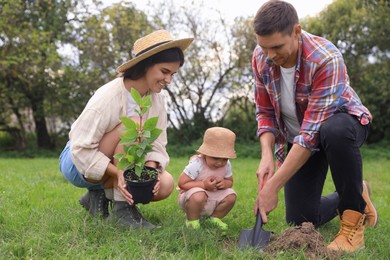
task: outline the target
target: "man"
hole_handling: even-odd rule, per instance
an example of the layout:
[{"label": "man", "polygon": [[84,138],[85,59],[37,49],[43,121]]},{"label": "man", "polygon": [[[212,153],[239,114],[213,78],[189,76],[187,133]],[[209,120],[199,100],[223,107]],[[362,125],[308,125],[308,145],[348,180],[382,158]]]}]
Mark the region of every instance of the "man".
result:
[{"label": "man", "polygon": [[[339,214],[341,223],[340,231],[328,249],[352,252],[364,246],[364,223],[368,226],[375,226],[377,221],[377,213],[369,197],[368,188],[362,177],[362,160],[359,148],[367,137],[372,116],[349,84],[347,72],[341,53],[332,43],[325,39],[308,33],[302,30],[295,8],[289,3],[282,1],[268,1],[258,10],[254,22],[254,28],[258,45],[254,51],[252,62],[255,79],[256,116],[258,123],[258,134],[261,145],[261,159],[257,170],[258,184],[258,194],[255,205],[255,212],[260,211],[263,222],[267,224],[267,214],[277,207],[278,191],[284,186],[287,222],[296,225],[308,221],[318,226],[329,221]],[[321,197],[321,196],[329,165],[337,192]],[[275,173],[273,153],[274,145],[279,168]]]}]

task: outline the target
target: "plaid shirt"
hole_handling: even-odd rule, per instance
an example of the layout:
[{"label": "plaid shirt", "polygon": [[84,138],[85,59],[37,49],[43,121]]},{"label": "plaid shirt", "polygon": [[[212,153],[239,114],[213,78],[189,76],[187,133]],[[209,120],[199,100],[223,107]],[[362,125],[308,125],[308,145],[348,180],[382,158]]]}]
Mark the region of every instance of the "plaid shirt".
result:
[{"label": "plaid shirt", "polygon": [[[362,103],[359,97],[350,85],[346,67],[341,53],[332,43],[325,39],[303,31],[299,41],[298,59],[295,72],[295,83],[294,87],[296,107],[296,114],[301,127],[299,135],[294,138],[294,143],[311,150],[313,152],[318,150],[320,127],[325,121],[337,112],[344,112],[357,117],[364,126],[372,121],[372,115]],[[261,47],[257,46],[253,53],[252,64],[255,80],[255,88],[256,118],[258,122],[258,136],[266,132],[272,132],[276,138],[275,153],[279,166],[283,163],[285,156],[285,148],[287,137],[287,131],[281,116],[281,99],[280,82],[281,76],[280,67],[273,64],[263,53]]]}]

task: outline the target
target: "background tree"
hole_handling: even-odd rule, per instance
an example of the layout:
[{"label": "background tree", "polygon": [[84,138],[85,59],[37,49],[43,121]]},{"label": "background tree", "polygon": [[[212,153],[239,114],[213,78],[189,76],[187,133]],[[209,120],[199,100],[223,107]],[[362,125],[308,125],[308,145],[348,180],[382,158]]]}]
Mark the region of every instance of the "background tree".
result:
[{"label": "background tree", "polygon": [[232,34],[233,50],[237,58],[235,64],[234,74],[232,73],[230,81],[232,85],[232,95],[230,99],[225,105],[224,116],[219,119],[218,123],[234,131],[237,135],[237,141],[243,143],[250,141],[257,141],[256,133],[257,131],[257,123],[255,117],[255,108],[253,92],[254,85],[253,72],[251,64],[252,54],[257,44],[253,30],[253,19],[251,18],[240,17],[235,19],[234,24],[231,30]]},{"label": "background tree", "polygon": [[368,140],[371,142],[378,141],[389,137],[390,124],[388,118],[390,118],[390,109],[388,105],[390,101],[390,43],[388,39],[390,32],[390,2],[383,0],[372,1],[362,0],[336,0],[317,16],[309,19],[303,23],[305,29],[314,34],[321,35],[327,38],[337,45],[343,54],[348,70],[352,87],[356,90],[363,102],[369,109],[374,117],[371,133]]},{"label": "background tree", "polygon": [[131,53],[132,45],[139,37],[152,31],[152,27],[149,24],[144,13],[135,9],[132,4],[122,2],[107,7],[101,10],[101,6],[98,1],[94,6],[98,11],[93,12],[90,10],[85,11],[79,15],[77,23],[73,24],[69,44],[71,52],[69,53],[64,70],[63,80],[56,86],[57,90],[55,97],[51,98],[51,105],[55,114],[59,107],[66,107],[66,111],[60,114],[62,125],[62,133],[67,134],[71,125],[81,112],[89,99],[98,88],[117,77],[115,69],[121,64],[131,58]]},{"label": "background tree", "polygon": [[[26,133],[34,131],[39,147],[52,148],[58,135],[66,137],[70,127],[96,89],[116,76],[115,68],[130,57],[129,53],[136,39],[156,29],[166,28],[176,36],[194,36],[194,42],[186,51],[186,62],[167,90],[170,130],[170,143],[190,144],[200,138],[205,129],[213,125],[227,126],[236,132],[239,141],[256,139],[256,126],[253,98],[253,75],[251,65],[251,55],[256,44],[251,18],[241,17],[232,22],[222,17],[219,11],[204,6],[202,2],[184,1],[182,5],[169,1],[157,6],[154,1],[149,1],[147,15],[129,3],[122,2],[103,8],[101,1],[93,0],[85,5],[84,1],[66,0],[50,0],[46,1],[17,0],[0,2],[0,108],[0,130],[16,133],[17,147],[26,147]],[[388,105],[390,97],[389,82],[390,78],[389,45],[388,37],[390,24],[389,1],[336,0],[317,16],[302,20],[303,28],[312,33],[324,36],[336,44],[344,54],[352,85],[374,116],[374,122],[369,141],[373,142],[388,138],[390,109]]]},{"label": "background tree", "polygon": [[[201,137],[206,128],[216,124],[222,124],[229,102],[234,99],[241,100],[245,95],[249,78],[243,80],[241,76],[246,75],[246,71],[240,71],[239,64],[247,57],[249,64],[252,50],[243,51],[244,45],[241,49],[232,34],[228,21],[222,17],[219,11],[205,8],[202,2],[195,3],[187,1],[181,5],[175,4],[171,1],[157,7],[150,8],[151,17],[155,17],[153,22],[157,28],[162,26],[176,35],[194,36],[195,40],[192,45],[186,50],[185,57],[186,61],[183,68],[179,71],[173,83],[166,89],[168,96],[170,129],[169,134],[173,136],[171,143],[176,141],[181,144],[188,144]],[[248,56],[244,58],[240,56],[244,55]],[[242,51],[238,54],[236,50]]]},{"label": "background tree", "polygon": [[0,87],[2,91],[2,103],[10,109],[2,114],[4,118],[10,118],[6,113],[13,112],[23,136],[25,131],[25,124],[28,120],[26,112],[31,108],[38,148],[53,148],[53,143],[48,132],[46,123],[45,102],[48,86],[56,84],[54,74],[60,67],[61,59],[57,51],[58,44],[64,37],[63,33],[68,22],[68,13],[75,5],[75,1],[67,0],[57,1],[53,0],[47,1],[14,0],[0,3],[0,14],[2,18],[0,22]]},{"label": "background tree", "polygon": [[39,148],[54,148],[54,136],[61,134],[66,136],[71,124],[81,111],[94,91],[104,83],[115,77],[115,68],[128,59],[131,45],[139,36],[151,31],[144,14],[136,10],[132,5],[121,3],[108,7],[102,11],[100,1],[93,1],[87,5],[82,2],[71,0],[59,0],[41,1],[18,0],[0,3],[0,13],[2,17],[0,24],[0,88],[1,94],[0,125],[7,126],[6,130],[17,129],[21,134],[19,140],[21,146],[26,146],[25,135],[32,123]]}]

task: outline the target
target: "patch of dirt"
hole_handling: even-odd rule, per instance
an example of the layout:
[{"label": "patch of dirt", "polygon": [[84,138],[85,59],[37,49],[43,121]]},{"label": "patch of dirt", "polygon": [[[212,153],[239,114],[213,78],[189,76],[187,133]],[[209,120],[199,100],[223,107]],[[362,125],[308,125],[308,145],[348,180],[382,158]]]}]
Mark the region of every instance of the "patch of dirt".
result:
[{"label": "patch of dirt", "polygon": [[309,222],[304,222],[301,226],[297,226],[289,228],[280,235],[273,237],[269,245],[264,248],[264,252],[271,255],[276,257],[278,252],[285,251],[293,252],[302,250],[308,259],[339,259],[341,255],[340,253],[334,251],[328,250],[325,244],[323,236],[315,229],[313,224]]}]

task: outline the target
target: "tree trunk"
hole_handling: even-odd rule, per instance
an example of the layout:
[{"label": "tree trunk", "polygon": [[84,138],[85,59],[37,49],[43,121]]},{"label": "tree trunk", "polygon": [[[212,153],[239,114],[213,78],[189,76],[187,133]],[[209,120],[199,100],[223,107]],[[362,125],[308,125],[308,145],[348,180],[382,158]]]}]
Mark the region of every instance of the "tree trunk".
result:
[{"label": "tree trunk", "polygon": [[52,142],[47,129],[45,115],[43,98],[39,97],[32,101],[33,118],[34,118],[35,125],[35,129],[37,140],[37,144],[39,148],[49,149],[53,149],[54,147],[53,142]]}]

